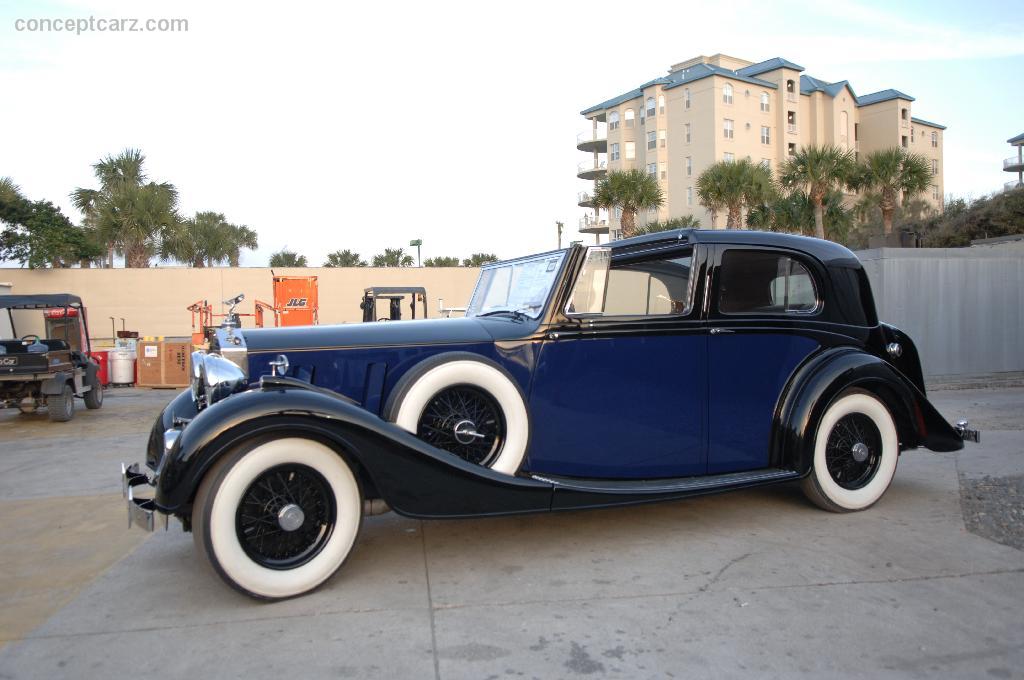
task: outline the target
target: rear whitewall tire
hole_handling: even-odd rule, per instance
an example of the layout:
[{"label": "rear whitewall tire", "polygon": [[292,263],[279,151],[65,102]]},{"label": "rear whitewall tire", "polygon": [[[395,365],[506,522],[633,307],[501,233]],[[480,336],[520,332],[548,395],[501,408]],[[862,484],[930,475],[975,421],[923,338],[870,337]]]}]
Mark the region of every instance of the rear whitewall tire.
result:
[{"label": "rear whitewall tire", "polygon": [[[809,499],[821,508],[835,512],[849,512],[863,510],[877,502],[889,487],[896,471],[899,454],[899,440],[895,423],[890,412],[883,402],[873,395],[860,391],[846,393],[831,404],[819,423],[815,437],[813,465],[810,474],[802,481],[802,489]],[[829,438],[833,429],[842,418],[852,414],[861,414],[869,418],[877,429],[881,439],[880,459],[871,479],[860,488],[852,489],[844,488],[833,479],[828,469],[826,453]]]},{"label": "rear whitewall tire", "polygon": [[[194,541],[201,555],[223,580],[240,592],[261,599],[282,599],[307,593],[322,584],[340,568],[354,545],[362,520],[362,499],[358,482],[346,461],[334,450],[319,442],[297,436],[267,440],[231,453],[206,475],[197,494],[193,514]],[[291,569],[273,569],[260,565],[246,553],[239,540],[236,528],[236,514],[246,490],[263,473],[278,465],[306,465],[321,475],[333,493],[336,512],[334,525],[329,538],[317,554],[302,565]]]},{"label": "rear whitewall tire", "polygon": [[530,431],[528,414],[522,394],[512,380],[503,371],[487,362],[459,353],[460,358],[439,356],[427,361],[431,363],[413,369],[404,381],[397,387],[385,410],[387,419],[415,435],[425,408],[432,398],[443,390],[460,385],[469,385],[485,392],[493,398],[503,413],[505,428],[505,437],[498,455],[489,466],[492,470],[514,476],[523,462],[528,444]]}]

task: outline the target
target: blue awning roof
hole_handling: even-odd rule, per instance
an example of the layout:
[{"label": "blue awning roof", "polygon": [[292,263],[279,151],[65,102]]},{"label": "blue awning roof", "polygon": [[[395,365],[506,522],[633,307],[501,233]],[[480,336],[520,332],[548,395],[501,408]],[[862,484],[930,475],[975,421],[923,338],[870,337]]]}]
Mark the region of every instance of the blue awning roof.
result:
[{"label": "blue awning roof", "polygon": [[1017,145],[1024,144],[1024,132],[1018,135],[1007,140],[1008,144]]},{"label": "blue awning roof", "polygon": [[894,99],[902,99],[910,101],[915,101],[914,97],[894,89],[887,89],[877,92],[868,94],[857,98],[857,102],[858,106],[864,106],[878,103]]},{"label": "blue awning roof", "polygon": [[944,130],[946,129],[946,126],[915,117],[911,117],[911,121],[918,124],[933,127]]},{"label": "blue awning roof", "polygon": [[806,70],[802,67],[781,57],[776,57],[736,70],[739,75],[753,76],[781,68],[787,68],[802,71]]}]

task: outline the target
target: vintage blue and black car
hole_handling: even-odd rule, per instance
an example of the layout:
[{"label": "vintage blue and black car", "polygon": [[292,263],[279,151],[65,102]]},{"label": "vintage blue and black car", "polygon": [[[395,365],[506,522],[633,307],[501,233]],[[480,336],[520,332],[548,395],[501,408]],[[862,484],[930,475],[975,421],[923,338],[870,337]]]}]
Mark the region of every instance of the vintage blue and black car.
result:
[{"label": "vintage blue and black car", "polygon": [[229,585],[256,598],[285,598],[313,590],[336,572],[352,549],[364,515],[387,509],[415,518],[457,518],[635,504],[798,480],[811,501],[829,511],[863,510],[879,500],[894,476],[900,451],[923,446],[935,451],[954,451],[978,433],[946,421],[928,401],[916,346],[903,332],[878,321],[868,280],[857,258],[846,248],[824,240],[758,232],[682,230],[641,236],[596,247],[574,247],[484,266],[464,318],[257,330],[220,329],[209,352],[193,355],[193,387],[170,402],[153,427],[144,468],[136,464],[121,470],[131,520],[151,530],[157,518],[177,517],[193,536],[199,553]]}]

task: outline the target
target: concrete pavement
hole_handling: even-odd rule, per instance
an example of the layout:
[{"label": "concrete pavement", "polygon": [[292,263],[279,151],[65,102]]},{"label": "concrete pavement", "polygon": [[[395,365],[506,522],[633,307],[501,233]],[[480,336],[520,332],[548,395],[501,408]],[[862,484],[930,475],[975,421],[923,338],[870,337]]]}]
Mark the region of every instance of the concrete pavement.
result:
[{"label": "concrete pavement", "polygon": [[[1024,553],[965,530],[959,491],[962,476],[1024,475],[1024,389],[934,391],[933,401],[950,420],[965,416],[983,430],[983,443],[958,454],[904,453],[893,486],[879,504],[866,512],[835,516],[812,507],[795,487],[777,487],[644,507],[486,520],[421,522],[390,515],[368,518],[350,562],[318,592],[288,602],[260,604],[236,594],[198,566],[190,537],[176,526],[147,538],[102,519],[92,530],[80,513],[122,515],[116,462],[140,459],[151,418],[171,393],[116,390],[100,412],[79,413],[90,437],[79,443],[67,427],[0,411],[0,543],[0,629],[7,644],[0,652],[0,678],[79,678],[143,673],[163,677],[545,678],[608,677],[637,678],[766,676],[1011,678],[1024,676]],[[78,565],[74,574],[45,574],[68,562]]]}]

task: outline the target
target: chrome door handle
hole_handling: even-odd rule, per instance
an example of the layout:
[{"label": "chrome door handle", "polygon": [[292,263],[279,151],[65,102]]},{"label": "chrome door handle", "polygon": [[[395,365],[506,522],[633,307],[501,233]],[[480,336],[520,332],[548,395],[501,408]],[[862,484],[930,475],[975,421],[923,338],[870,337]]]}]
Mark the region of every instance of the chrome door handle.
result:
[{"label": "chrome door handle", "polygon": [[731,334],[736,332],[730,329],[723,328],[717,327],[713,327],[715,328],[711,328],[710,332],[712,335],[725,334]]}]

